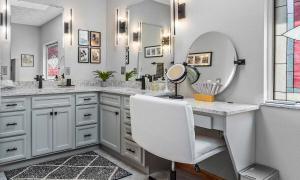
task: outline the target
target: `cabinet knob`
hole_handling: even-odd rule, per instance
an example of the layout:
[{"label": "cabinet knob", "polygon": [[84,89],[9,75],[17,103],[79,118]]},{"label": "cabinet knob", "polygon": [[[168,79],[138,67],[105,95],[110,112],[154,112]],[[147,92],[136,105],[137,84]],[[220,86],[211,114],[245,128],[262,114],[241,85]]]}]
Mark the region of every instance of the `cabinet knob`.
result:
[{"label": "cabinet knob", "polygon": [[50,116],[53,116],[53,112],[50,112]]},{"label": "cabinet knob", "polygon": [[115,112],[115,115],[119,115],[119,112]]},{"label": "cabinet knob", "polygon": [[59,112],[55,112],[54,115],[56,116],[58,113]]}]

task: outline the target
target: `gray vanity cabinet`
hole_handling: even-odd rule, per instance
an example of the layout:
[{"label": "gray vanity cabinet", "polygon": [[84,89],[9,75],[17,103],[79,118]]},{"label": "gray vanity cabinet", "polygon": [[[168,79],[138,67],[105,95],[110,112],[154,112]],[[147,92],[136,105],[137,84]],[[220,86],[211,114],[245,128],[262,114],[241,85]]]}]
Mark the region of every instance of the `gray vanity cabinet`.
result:
[{"label": "gray vanity cabinet", "polygon": [[100,107],[101,125],[100,124],[101,129],[101,133],[100,137],[101,141],[101,144],[107,146],[107,147],[116,151],[120,153],[121,152],[120,141],[120,127],[121,123],[120,108],[105,105],[101,105]]},{"label": "gray vanity cabinet", "polygon": [[53,124],[53,120],[51,114],[53,112],[52,108],[48,108],[50,109],[33,110],[32,113],[32,156],[36,156],[49,153],[52,152],[52,142]]},{"label": "gray vanity cabinet", "polygon": [[[62,95],[58,96],[38,96],[32,98],[32,108],[33,106],[32,115],[32,156],[37,156],[65,150],[73,148],[74,144],[75,134],[75,130],[74,126],[75,122],[74,118],[75,116],[75,108],[73,104],[75,100],[74,96],[70,95]],[[61,102],[61,104],[57,104],[57,100]]]}]

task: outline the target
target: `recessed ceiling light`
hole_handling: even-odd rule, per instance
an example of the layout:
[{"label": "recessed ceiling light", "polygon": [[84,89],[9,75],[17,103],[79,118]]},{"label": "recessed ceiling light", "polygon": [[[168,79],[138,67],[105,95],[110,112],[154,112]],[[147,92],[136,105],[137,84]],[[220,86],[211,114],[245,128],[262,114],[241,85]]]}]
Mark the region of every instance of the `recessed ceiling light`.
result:
[{"label": "recessed ceiling light", "polygon": [[48,9],[50,7],[47,5],[41,4],[27,1],[19,0],[12,0],[11,3],[12,6],[22,7],[25,8],[38,10],[42,10],[44,11]]}]

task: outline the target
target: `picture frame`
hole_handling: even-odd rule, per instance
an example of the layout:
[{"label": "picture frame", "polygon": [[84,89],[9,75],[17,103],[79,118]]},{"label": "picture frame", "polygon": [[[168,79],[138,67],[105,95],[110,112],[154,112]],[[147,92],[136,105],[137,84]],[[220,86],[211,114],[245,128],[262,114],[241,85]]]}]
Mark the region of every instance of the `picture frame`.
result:
[{"label": "picture frame", "polygon": [[90,42],[89,32],[90,31],[86,30],[79,29],[78,32],[78,45],[81,46],[89,46]]},{"label": "picture frame", "polygon": [[101,49],[99,48],[90,48],[90,63],[93,64],[101,64]]},{"label": "picture frame", "polygon": [[78,63],[89,63],[89,47],[78,47]]},{"label": "picture frame", "polygon": [[34,55],[30,54],[21,54],[21,67],[34,67]]},{"label": "picture frame", "polygon": [[90,34],[90,46],[93,47],[101,47],[101,32],[91,31]]},{"label": "picture frame", "polygon": [[150,46],[144,47],[144,57],[146,58],[150,58],[163,57],[163,50],[162,45],[157,45],[155,46]]},{"label": "picture frame", "polygon": [[202,67],[208,67],[212,66],[212,57],[213,53],[211,52],[201,52],[199,53],[190,53],[187,58],[186,62],[188,65]]}]

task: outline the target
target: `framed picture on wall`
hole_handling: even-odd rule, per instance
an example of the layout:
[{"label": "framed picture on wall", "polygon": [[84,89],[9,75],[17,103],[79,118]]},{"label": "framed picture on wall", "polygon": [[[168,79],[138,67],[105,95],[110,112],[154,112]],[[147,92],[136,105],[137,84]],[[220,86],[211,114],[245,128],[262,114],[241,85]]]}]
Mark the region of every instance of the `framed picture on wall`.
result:
[{"label": "framed picture on wall", "polygon": [[21,54],[21,67],[34,67],[34,55],[26,54]]},{"label": "framed picture on wall", "polygon": [[91,48],[90,51],[90,63],[93,64],[100,64],[101,62],[101,49],[99,48]]},{"label": "framed picture on wall", "polygon": [[100,47],[101,45],[101,32],[99,32],[91,31],[90,34],[90,46],[95,47]]},{"label": "framed picture on wall", "polygon": [[214,53],[210,52],[202,52],[200,53],[193,53],[189,54],[186,61],[188,65],[203,67],[213,66],[212,65],[212,54]]},{"label": "framed picture on wall", "polygon": [[87,47],[78,47],[78,63],[89,63],[89,48]]},{"label": "framed picture on wall", "polygon": [[78,32],[78,45],[81,46],[89,46],[89,31],[87,30],[83,30],[79,29]]},{"label": "framed picture on wall", "polygon": [[162,45],[159,45],[155,46],[148,46],[144,48],[144,54],[145,58],[150,58],[159,57],[163,57],[163,52]]}]

